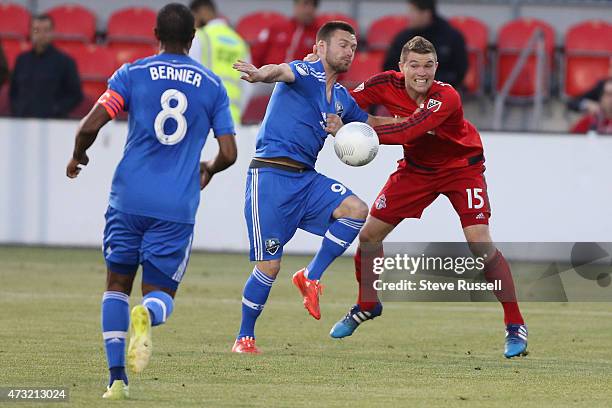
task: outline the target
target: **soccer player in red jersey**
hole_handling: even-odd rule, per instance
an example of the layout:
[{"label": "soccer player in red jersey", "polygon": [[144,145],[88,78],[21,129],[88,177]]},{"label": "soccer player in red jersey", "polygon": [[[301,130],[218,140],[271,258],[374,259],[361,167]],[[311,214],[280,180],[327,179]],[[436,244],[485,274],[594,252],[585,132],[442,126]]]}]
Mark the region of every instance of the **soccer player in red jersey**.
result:
[{"label": "soccer player in red jersey", "polygon": [[[389,71],[373,76],[350,93],[361,107],[366,110],[369,106],[379,104],[385,106],[393,116],[407,118],[396,123],[375,127],[381,144],[404,145],[404,158],[381,190],[359,235],[360,246],[355,256],[356,277],[360,284],[357,304],[332,329],[330,335],[336,339],[351,335],[361,322],[380,316],[383,307],[370,284],[362,284],[362,267],[366,278],[371,279],[373,257],[382,256],[382,240],[405,218],[419,218],[423,212],[441,193],[448,198],[459,216],[465,237],[474,255],[485,258],[484,274],[488,281],[501,280],[502,289],[494,293],[503,306],[506,332],[505,356],[509,358],[526,354],[527,330],[516,300],[514,285],[509,266],[503,255],[493,244],[489,231],[488,222],[491,213],[484,174],[484,156],[480,135],[474,126],[464,118],[460,96],[451,85],[433,80],[438,64],[434,46],[423,37],[418,36],[411,39],[403,48],[399,65],[401,72]],[[363,250],[366,246],[374,250]]]}]

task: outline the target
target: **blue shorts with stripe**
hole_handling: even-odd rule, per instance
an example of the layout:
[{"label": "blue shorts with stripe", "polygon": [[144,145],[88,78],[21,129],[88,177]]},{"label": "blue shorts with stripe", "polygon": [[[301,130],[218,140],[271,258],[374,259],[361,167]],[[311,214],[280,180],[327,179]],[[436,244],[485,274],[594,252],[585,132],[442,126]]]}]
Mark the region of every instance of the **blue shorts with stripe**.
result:
[{"label": "blue shorts with stripe", "polygon": [[298,173],[280,169],[264,167],[265,168],[250,168],[248,172],[245,197],[245,214],[250,244],[250,261],[258,261],[278,259],[282,257],[283,247],[294,235],[298,228],[323,237],[334,220],[332,216],[335,209],[348,197],[354,195],[352,191],[337,181],[311,170]]},{"label": "blue shorts with stripe", "polygon": [[182,279],[186,270],[190,255],[194,228],[193,224],[173,222],[150,217],[130,214],[119,211],[109,206],[105,215],[106,223],[104,233],[103,248],[105,260],[109,269],[115,272],[127,274],[135,273],[139,264],[143,264],[143,282],[165,287],[175,290]]}]

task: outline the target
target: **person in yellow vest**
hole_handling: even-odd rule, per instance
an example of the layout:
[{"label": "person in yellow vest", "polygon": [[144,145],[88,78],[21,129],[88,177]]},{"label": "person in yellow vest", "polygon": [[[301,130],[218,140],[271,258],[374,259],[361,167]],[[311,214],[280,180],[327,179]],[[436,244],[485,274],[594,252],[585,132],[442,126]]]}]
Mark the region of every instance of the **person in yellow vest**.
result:
[{"label": "person in yellow vest", "polygon": [[190,57],[210,69],[221,78],[226,88],[230,103],[230,108],[233,120],[236,125],[241,124],[241,114],[249,99],[250,92],[246,82],[240,80],[240,73],[231,67],[236,60],[250,61],[250,52],[247,44],[227,23],[224,19],[218,17],[216,6],[212,0],[193,0],[190,5],[191,10],[195,17],[196,33],[189,52]]}]

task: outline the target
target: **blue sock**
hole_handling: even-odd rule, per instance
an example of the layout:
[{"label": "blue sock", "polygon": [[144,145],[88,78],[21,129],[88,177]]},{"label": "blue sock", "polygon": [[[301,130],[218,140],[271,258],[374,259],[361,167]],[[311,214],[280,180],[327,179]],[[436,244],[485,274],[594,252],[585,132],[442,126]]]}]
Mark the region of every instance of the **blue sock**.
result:
[{"label": "blue sock", "polygon": [[363,220],[348,218],[340,218],[331,224],[324,237],[321,247],[306,269],[306,278],[313,280],[320,280],[324,272],[333,261],[338,257],[343,254],[357,236],[365,221]]},{"label": "blue sock", "polygon": [[256,321],[263,309],[275,279],[268,276],[255,267],[252,273],[246,283],[243,291],[242,306],[242,315],[241,326],[237,338],[248,337],[254,337],[254,329]]},{"label": "blue sock", "polygon": [[108,366],[110,371],[110,385],[116,380],[123,380],[127,385],[128,381],[125,371],[125,346],[129,322],[129,296],[121,292],[111,291],[105,291],[103,297],[101,311],[101,319],[102,331],[106,353]]},{"label": "blue sock", "polygon": [[156,326],[165,323],[167,319],[172,313],[174,305],[174,300],[170,295],[162,291],[153,291],[144,296],[142,304],[148,309],[151,317],[152,326]]}]

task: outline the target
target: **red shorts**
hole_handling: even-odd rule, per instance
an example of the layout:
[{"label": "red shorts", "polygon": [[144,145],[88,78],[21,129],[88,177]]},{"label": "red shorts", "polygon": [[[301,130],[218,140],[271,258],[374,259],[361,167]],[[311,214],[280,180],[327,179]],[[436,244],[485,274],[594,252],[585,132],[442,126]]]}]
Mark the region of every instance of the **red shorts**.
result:
[{"label": "red shorts", "polygon": [[396,225],[406,218],[420,218],[423,211],[441,194],[446,195],[459,216],[463,228],[478,224],[488,224],[491,213],[484,174],[485,168],[484,164],[480,163],[461,168],[432,171],[422,170],[414,167],[402,160],[398,168],[389,178],[379,194],[369,213],[374,217],[389,224]]}]

